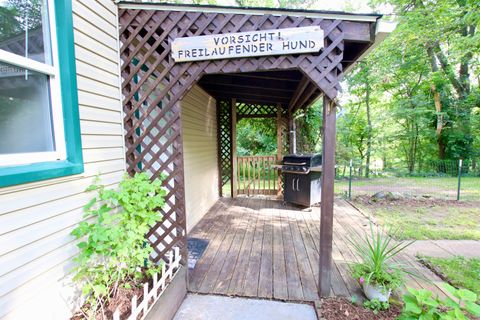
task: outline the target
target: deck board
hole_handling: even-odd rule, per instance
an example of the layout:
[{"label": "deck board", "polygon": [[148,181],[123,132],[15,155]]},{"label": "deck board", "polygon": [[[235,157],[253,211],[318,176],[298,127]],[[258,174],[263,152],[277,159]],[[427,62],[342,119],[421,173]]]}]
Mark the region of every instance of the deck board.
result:
[{"label": "deck board", "polygon": [[282,300],[288,300],[288,295],[286,275],[285,255],[284,251],[283,234],[283,230],[281,217],[280,212],[281,207],[279,201],[274,206],[275,210],[273,222],[273,278],[273,295],[275,299]]},{"label": "deck board", "polygon": [[[265,224],[264,226],[262,247],[261,260],[259,279],[258,290],[258,297],[265,298],[273,298],[273,226],[274,208],[270,207],[263,209],[265,216]],[[268,200],[262,200],[262,203],[264,203]]]},{"label": "deck board", "polygon": [[259,212],[261,201],[256,198],[252,207],[254,210],[251,214],[255,214],[259,216],[256,222],[254,235],[250,254],[247,269],[245,275],[245,284],[243,294],[239,293],[241,295],[253,297],[257,297],[258,291],[258,286],[261,262],[262,249],[263,237],[263,230],[265,222],[265,216]]},{"label": "deck board", "polygon": [[[306,210],[271,199],[256,197],[240,197],[233,199],[223,198],[218,201],[190,233],[188,236],[208,240],[208,246],[189,277],[189,288],[191,292],[263,298],[290,301],[311,301],[319,299],[318,295],[320,223],[320,208],[316,207]],[[336,199],[334,213],[332,284],[332,295],[351,297],[355,296],[361,298],[362,294],[360,286],[350,275],[348,263],[358,260],[348,242],[348,234],[351,229],[364,230],[368,227],[368,218],[344,200]],[[408,285],[417,288],[427,288],[442,296],[444,293],[435,281],[441,280],[407,256],[401,255],[398,259],[406,262],[423,276],[433,281],[429,283],[418,279],[408,278]]]}]

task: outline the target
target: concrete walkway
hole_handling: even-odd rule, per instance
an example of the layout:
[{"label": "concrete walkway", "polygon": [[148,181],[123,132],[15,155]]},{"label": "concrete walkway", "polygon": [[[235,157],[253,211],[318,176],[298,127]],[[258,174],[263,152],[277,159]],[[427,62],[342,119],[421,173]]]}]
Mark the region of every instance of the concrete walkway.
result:
[{"label": "concrete walkway", "polygon": [[447,258],[455,256],[463,256],[467,258],[480,258],[480,241],[472,240],[418,240],[405,250],[412,256],[421,255],[442,258]]},{"label": "concrete walkway", "polygon": [[317,320],[316,314],[313,305],[303,304],[288,303],[266,300],[239,298],[234,298],[222,296],[189,294],[180,307],[174,319],[175,320],[247,320],[251,319],[258,320],[270,320],[274,319],[283,320]]}]

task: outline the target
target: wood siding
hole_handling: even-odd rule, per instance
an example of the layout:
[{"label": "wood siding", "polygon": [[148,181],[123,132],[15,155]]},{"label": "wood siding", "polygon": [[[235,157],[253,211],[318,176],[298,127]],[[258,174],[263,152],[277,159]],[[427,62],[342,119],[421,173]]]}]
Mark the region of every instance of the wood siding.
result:
[{"label": "wood siding", "polygon": [[215,100],[198,86],[194,86],[187,94],[181,102],[181,112],[183,131],[185,178],[186,207],[187,227],[187,232],[192,229],[215,202],[218,198],[218,173],[217,150],[217,133],[216,104]]},{"label": "wood siding", "polygon": [[73,238],[69,235],[71,231],[82,218],[82,208],[92,195],[84,193],[85,188],[92,183],[95,176],[100,173],[102,183],[113,186],[118,183],[125,170],[124,148],[119,83],[118,27],[117,8],[113,1],[107,0],[73,0],[75,48],[80,116],[85,171],[83,174],[0,189],[0,319],[64,319],[69,317],[72,310],[77,309],[75,303],[78,292],[71,282],[72,257],[78,252]]}]

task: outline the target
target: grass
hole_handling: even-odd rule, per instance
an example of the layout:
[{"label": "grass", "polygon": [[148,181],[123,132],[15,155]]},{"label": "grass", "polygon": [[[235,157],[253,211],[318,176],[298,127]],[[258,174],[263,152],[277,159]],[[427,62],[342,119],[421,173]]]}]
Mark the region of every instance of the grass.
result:
[{"label": "grass", "polygon": [[[372,195],[377,192],[382,191],[396,191],[406,193],[415,194],[419,196],[423,195],[427,195],[438,198],[447,199],[456,199],[457,191],[458,178],[454,177],[379,177],[381,178],[361,179],[356,179],[352,180],[352,196],[362,195],[367,194]],[[480,177],[462,177],[461,182],[461,200],[470,201],[480,201]],[[348,179],[336,180],[335,190],[336,194],[345,194],[348,190]]]},{"label": "grass", "polygon": [[358,198],[353,200],[354,204],[367,214],[373,215],[380,224],[388,227],[399,228],[400,232],[396,237],[404,240],[409,239],[422,240],[433,239],[449,239],[453,240],[464,239],[480,240],[480,209],[477,203],[468,204],[464,203],[458,203],[454,201],[407,201],[372,203],[364,198]]},{"label": "grass", "polygon": [[456,287],[461,287],[472,291],[480,296],[480,259],[476,258],[469,259],[459,256],[456,257],[448,258],[420,257],[428,262],[432,266],[445,277],[446,277],[451,284]]}]

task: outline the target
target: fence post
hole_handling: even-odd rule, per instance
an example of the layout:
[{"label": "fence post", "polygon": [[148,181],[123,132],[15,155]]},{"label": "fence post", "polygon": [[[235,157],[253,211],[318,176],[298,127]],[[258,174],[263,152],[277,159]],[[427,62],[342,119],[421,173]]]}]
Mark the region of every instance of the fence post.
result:
[{"label": "fence post", "polygon": [[351,158],[349,166],[349,183],[348,196],[351,201],[352,182],[352,172],[353,162]]},{"label": "fence post", "polygon": [[463,163],[462,159],[459,159],[458,177],[457,195],[457,201],[461,200],[460,199],[461,180],[462,170],[462,163]]}]

